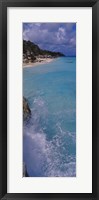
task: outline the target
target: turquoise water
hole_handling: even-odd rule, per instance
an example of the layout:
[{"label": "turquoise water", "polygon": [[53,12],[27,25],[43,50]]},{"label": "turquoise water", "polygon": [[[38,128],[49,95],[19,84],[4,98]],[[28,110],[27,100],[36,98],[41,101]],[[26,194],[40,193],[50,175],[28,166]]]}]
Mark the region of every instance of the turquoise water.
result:
[{"label": "turquoise water", "polygon": [[27,98],[32,112],[32,116],[30,120],[27,124],[24,124],[23,131],[24,129],[23,140],[23,158],[26,165],[29,176],[34,177],[72,177],[76,176],[76,57],[63,57],[62,58],[58,58],[49,63],[40,65],[35,67],[23,68],[23,95]]}]

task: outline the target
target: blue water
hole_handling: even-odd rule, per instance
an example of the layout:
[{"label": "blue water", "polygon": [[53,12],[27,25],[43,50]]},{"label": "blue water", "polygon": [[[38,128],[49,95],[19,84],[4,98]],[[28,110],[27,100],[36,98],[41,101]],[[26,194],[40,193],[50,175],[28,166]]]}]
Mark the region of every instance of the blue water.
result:
[{"label": "blue water", "polygon": [[29,122],[24,124],[23,131],[24,131],[23,138],[23,158],[26,165],[29,176],[34,177],[76,177],[76,57],[63,57],[62,58],[58,58],[49,63],[40,65],[35,67],[29,67],[23,69],[23,95],[27,98],[32,112],[32,116]]}]

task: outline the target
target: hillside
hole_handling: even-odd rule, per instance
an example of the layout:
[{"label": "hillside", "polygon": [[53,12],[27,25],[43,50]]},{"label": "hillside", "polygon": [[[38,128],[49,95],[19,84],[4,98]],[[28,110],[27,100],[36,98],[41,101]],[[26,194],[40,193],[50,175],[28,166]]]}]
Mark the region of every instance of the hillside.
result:
[{"label": "hillside", "polygon": [[55,58],[60,57],[65,55],[59,52],[54,52],[40,49],[39,46],[29,41],[23,40],[23,63],[35,62],[39,61],[37,62],[41,62],[41,59],[46,58]]}]

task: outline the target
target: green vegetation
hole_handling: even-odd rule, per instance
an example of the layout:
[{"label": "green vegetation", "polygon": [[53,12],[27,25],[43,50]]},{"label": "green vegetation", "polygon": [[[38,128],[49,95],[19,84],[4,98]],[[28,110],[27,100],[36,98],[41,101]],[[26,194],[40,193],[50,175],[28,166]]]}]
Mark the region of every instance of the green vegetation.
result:
[{"label": "green vegetation", "polygon": [[65,55],[59,52],[54,52],[40,49],[39,46],[29,41],[23,40],[23,62],[26,63],[30,62],[34,62],[39,58],[54,58],[63,56]]}]

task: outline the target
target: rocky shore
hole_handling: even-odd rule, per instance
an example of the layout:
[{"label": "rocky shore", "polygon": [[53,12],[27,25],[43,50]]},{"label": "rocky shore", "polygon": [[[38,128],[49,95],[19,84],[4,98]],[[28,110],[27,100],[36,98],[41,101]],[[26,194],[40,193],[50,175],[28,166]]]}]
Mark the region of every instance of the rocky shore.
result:
[{"label": "rocky shore", "polygon": [[23,119],[24,121],[30,118],[31,114],[31,110],[30,110],[28,102],[26,98],[24,96],[23,98]]},{"label": "rocky shore", "polygon": [[[29,118],[30,120],[31,112],[27,99],[24,97],[23,98],[23,121],[26,122],[28,121]],[[29,177],[27,170],[26,164],[23,162],[23,177]]]}]

